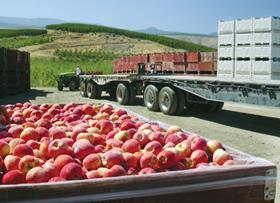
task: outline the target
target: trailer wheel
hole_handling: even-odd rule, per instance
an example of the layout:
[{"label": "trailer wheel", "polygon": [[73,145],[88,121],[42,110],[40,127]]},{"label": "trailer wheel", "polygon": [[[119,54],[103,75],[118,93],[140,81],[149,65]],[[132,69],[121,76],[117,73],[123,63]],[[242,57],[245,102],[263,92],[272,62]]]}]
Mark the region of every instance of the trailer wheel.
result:
[{"label": "trailer wheel", "polygon": [[76,85],[75,81],[70,81],[69,86],[69,90],[71,91],[75,91],[76,89]]},{"label": "trailer wheel", "polygon": [[165,87],[161,89],[159,93],[159,105],[161,112],[168,115],[172,115],[176,113],[178,102],[177,98],[176,93],[172,88],[168,87]]},{"label": "trailer wheel", "polygon": [[129,104],[131,105],[135,104],[136,100],[136,92],[135,88],[131,85],[129,88]]},{"label": "trailer wheel", "polygon": [[58,91],[63,91],[63,83],[59,82],[58,81],[57,86]]},{"label": "trailer wheel", "polygon": [[146,107],[149,111],[158,111],[159,109],[159,101],[158,103],[159,95],[159,91],[157,87],[153,85],[149,85],[145,88],[144,95],[144,103]]},{"label": "trailer wheel", "polygon": [[176,109],[176,114],[179,115],[183,113],[185,109],[186,103],[185,95],[183,91],[179,90],[176,92],[178,102],[177,111]]},{"label": "trailer wheel", "polygon": [[123,105],[127,105],[129,102],[129,89],[125,84],[121,83],[119,83],[116,90],[116,98],[119,104]]},{"label": "trailer wheel", "polygon": [[87,83],[85,81],[81,81],[80,84],[80,95],[83,97],[87,97]]},{"label": "trailer wheel", "polygon": [[87,94],[89,98],[94,99],[100,99],[101,95],[101,90],[99,86],[97,84],[93,83],[88,83],[87,88]]}]

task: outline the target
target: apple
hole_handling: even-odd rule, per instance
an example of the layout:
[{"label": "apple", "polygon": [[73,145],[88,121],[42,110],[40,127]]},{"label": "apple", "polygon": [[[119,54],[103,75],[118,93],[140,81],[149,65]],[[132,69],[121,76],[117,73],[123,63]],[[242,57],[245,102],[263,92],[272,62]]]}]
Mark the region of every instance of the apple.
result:
[{"label": "apple", "polygon": [[28,127],[26,128],[21,132],[20,137],[22,139],[25,141],[32,140],[39,140],[39,138],[40,138],[38,133],[35,129],[31,127]]},{"label": "apple", "polygon": [[94,133],[79,133],[76,138],[76,140],[80,140],[83,139],[87,140],[92,144],[94,144],[95,140],[95,138],[93,134]]},{"label": "apple", "polygon": [[102,177],[98,171],[99,170],[93,170],[86,173],[87,180],[88,179],[102,178]]},{"label": "apple", "polygon": [[85,103],[82,107],[82,110],[84,114],[89,115],[94,115],[95,113],[94,109],[93,109],[92,105],[86,104]]},{"label": "apple", "polygon": [[73,156],[73,150],[64,142],[58,139],[56,139],[51,142],[50,143],[48,146],[48,155],[53,158],[55,159],[57,157],[62,154],[67,154],[71,156],[72,154]]},{"label": "apple", "polygon": [[35,129],[39,135],[39,137],[40,139],[44,137],[49,137],[49,132],[47,128],[43,127],[38,127]]},{"label": "apple", "polygon": [[148,168],[144,168],[140,171],[139,171],[138,175],[143,175],[155,173],[157,172],[152,168],[146,167]]},{"label": "apple", "polygon": [[79,160],[83,160],[84,158],[90,154],[95,153],[95,149],[93,145],[87,140],[83,139],[79,140],[77,140],[73,145],[73,150],[75,155]]},{"label": "apple", "polygon": [[66,135],[65,131],[61,130],[63,129],[59,127],[53,127],[49,129],[49,134],[50,138],[54,140],[55,139],[61,139],[66,137]]},{"label": "apple", "polygon": [[126,130],[133,128],[136,128],[135,124],[133,122],[129,121],[125,121],[120,125],[120,129],[121,131]]},{"label": "apple", "polygon": [[152,153],[148,152],[147,152],[143,154],[140,159],[140,166],[141,168],[145,168],[149,167],[155,169],[155,170],[159,168],[159,159],[158,161],[157,156]]},{"label": "apple", "polygon": [[179,132],[183,131],[182,130],[179,126],[170,126],[167,131],[168,136],[169,135]]},{"label": "apple", "polygon": [[95,133],[100,134],[101,133],[99,128],[95,127],[89,127],[91,128],[87,128],[87,131],[90,133]]},{"label": "apple", "polygon": [[186,140],[182,141],[183,142],[177,144],[175,148],[181,153],[181,156],[185,158],[190,156],[192,152],[191,148],[187,140]]},{"label": "apple", "polygon": [[174,148],[163,149],[157,156],[158,161],[159,159],[159,163],[162,169],[168,169],[174,166],[179,160],[178,156],[179,154],[178,150],[177,150]]},{"label": "apple", "polygon": [[161,144],[157,141],[152,141],[150,142],[146,145],[144,149],[146,152],[150,152],[156,155],[157,155],[161,152],[163,148]]},{"label": "apple", "polygon": [[106,177],[110,177],[123,176],[127,174],[126,171],[122,166],[118,165],[114,165],[113,167],[109,169],[110,170],[106,173]]},{"label": "apple", "polygon": [[25,144],[18,144],[18,146],[17,144],[12,152],[13,155],[16,156],[22,157],[26,155],[32,155],[32,156],[34,155],[33,151],[31,147]]},{"label": "apple", "polygon": [[162,145],[166,144],[165,143],[165,136],[163,132],[155,131],[156,132],[152,132],[151,135],[150,133],[148,137],[150,141],[156,141],[160,143]]},{"label": "apple", "polygon": [[110,150],[101,155],[103,166],[104,166],[108,168],[112,168],[115,165],[123,165],[125,161],[124,162],[124,158],[122,154],[119,150],[114,149]]},{"label": "apple", "polygon": [[87,156],[86,156],[83,161],[83,167],[87,169],[88,171],[95,170],[101,167],[102,167],[102,161],[99,155],[97,154],[91,154]]},{"label": "apple", "polygon": [[224,149],[223,145],[221,144],[222,143],[216,140],[211,140],[207,142],[207,151],[211,153],[212,154],[218,149]]},{"label": "apple", "polygon": [[64,154],[60,154],[62,155],[57,156],[53,163],[55,167],[56,167],[59,172],[63,167],[64,166],[69,163],[72,163],[73,162],[74,164],[75,160],[70,155]]},{"label": "apple", "polygon": [[201,150],[206,151],[207,149],[207,141],[205,139],[200,137],[197,137],[193,139],[191,143],[191,150],[193,151],[197,150]]},{"label": "apple", "polygon": [[4,174],[4,176],[2,178],[2,184],[18,184],[25,183],[25,177],[24,173],[20,172],[22,171],[16,170],[11,170]]},{"label": "apple", "polygon": [[127,169],[132,168],[136,168],[138,163],[138,160],[134,154],[128,152],[124,152],[123,154],[124,162],[125,160],[124,165],[124,167]]},{"label": "apple", "polygon": [[60,173],[60,177],[61,177],[66,180],[80,180],[85,178],[85,176],[84,172],[82,168],[79,164],[75,163],[70,163],[66,164],[61,170]]},{"label": "apple", "polygon": [[29,183],[37,183],[48,182],[49,178],[50,180],[50,175],[44,168],[40,167],[35,167],[33,168],[27,172],[26,177],[26,182]]},{"label": "apple", "polygon": [[175,133],[173,134],[171,134],[167,135],[166,139],[165,140],[165,144],[169,142],[176,144],[175,145],[182,142],[183,141],[182,137]]},{"label": "apple", "polygon": [[20,171],[23,171],[21,172],[26,173],[33,168],[40,165],[40,160],[37,158],[33,156],[29,155],[26,155],[24,156],[20,159],[18,167]]},{"label": "apple", "polygon": [[223,165],[226,161],[230,160],[234,159],[233,158],[229,153],[222,149],[219,149],[215,150],[215,151],[213,155],[213,162],[214,162],[220,165]]},{"label": "apple", "polygon": [[12,127],[7,131],[12,135],[13,138],[19,138],[22,131],[24,130],[22,126],[20,125],[16,125]]},{"label": "apple", "polygon": [[[144,123],[138,127],[138,132],[141,132],[147,129],[151,129],[151,124],[147,123]],[[136,125],[136,127],[137,127],[137,126]]]},{"label": "apple", "polygon": [[45,162],[42,167],[43,167],[48,174],[49,174],[50,178],[53,177],[59,176],[60,169],[59,171],[58,169],[54,163],[52,162]]},{"label": "apple", "polygon": [[96,128],[97,126],[100,130],[101,134],[106,134],[110,132],[114,129],[113,124],[111,121],[107,120],[101,120],[96,124]]},{"label": "apple", "polygon": [[8,143],[1,140],[0,141],[0,156],[4,159],[9,153],[10,155],[10,145]]},{"label": "apple", "polygon": [[75,142],[76,140],[76,136],[77,138],[78,134],[82,133],[86,133],[87,131],[87,129],[83,127],[79,126],[77,126],[73,128],[72,134],[72,138]]},{"label": "apple", "polygon": [[146,134],[142,132],[136,132],[133,137],[133,139],[137,140],[140,144],[142,146],[140,147],[145,147],[146,144],[150,141],[147,134]]},{"label": "apple", "polygon": [[49,119],[43,118],[39,119],[36,123],[36,126],[39,127],[43,127],[47,129],[50,129],[52,126],[52,124]]},{"label": "apple", "polygon": [[7,171],[16,170],[18,169],[18,164],[21,158],[17,156],[11,155],[7,155],[4,160],[4,165]]},{"label": "apple", "polygon": [[208,163],[209,159],[208,161],[208,156],[206,152],[202,150],[198,149],[198,150],[193,151],[190,157],[190,158],[193,162],[195,166],[199,164],[200,163]]},{"label": "apple", "polygon": [[130,140],[125,141],[123,145],[122,146],[122,150],[126,152],[134,153],[135,152],[140,151],[141,147],[140,143],[137,140],[133,139],[128,139]]},{"label": "apple", "polygon": [[33,140],[28,140],[26,143],[26,145],[30,146],[33,150],[35,149],[39,149],[40,147],[40,142]]},{"label": "apple", "polygon": [[107,151],[112,149],[115,148],[121,148],[123,144],[123,142],[119,140],[112,139],[108,139],[106,142],[105,150]]},{"label": "apple", "polygon": [[128,135],[127,131],[121,131],[117,133],[116,133],[114,137],[114,139],[119,140],[123,142],[125,142],[125,141],[130,139],[131,138],[129,134]]}]

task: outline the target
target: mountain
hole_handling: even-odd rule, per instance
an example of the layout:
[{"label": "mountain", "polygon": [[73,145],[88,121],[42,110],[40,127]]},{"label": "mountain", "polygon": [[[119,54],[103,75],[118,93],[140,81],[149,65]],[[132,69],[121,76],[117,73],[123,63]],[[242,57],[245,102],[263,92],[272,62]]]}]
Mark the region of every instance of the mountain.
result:
[{"label": "mountain", "polygon": [[0,28],[45,28],[46,26],[46,25],[50,24],[65,23],[66,21],[58,19],[52,18],[24,18],[10,17],[6,17],[0,16]]},{"label": "mountain", "polygon": [[161,30],[155,27],[150,27],[145,29],[139,30],[136,31],[141,32],[149,34],[161,35],[166,36],[172,38],[181,40],[198,44],[214,48],[217,48],[217,33],[213,32],[213,33],[206,34],[190,33],[186,33],[173,31],[169,31]]}]

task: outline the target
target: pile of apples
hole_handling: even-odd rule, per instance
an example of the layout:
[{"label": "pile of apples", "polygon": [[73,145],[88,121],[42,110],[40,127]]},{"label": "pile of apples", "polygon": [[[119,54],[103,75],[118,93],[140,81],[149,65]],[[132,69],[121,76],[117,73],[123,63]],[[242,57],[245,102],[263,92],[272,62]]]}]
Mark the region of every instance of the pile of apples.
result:
[{"label": "pile of apples", "polygon": [[219,141],[212,140],[208,141],[197,135],[184,132],[178,126],[172,126],[167,130],[162,128],[159,124],[143,122],[136,116],[128,114],[125,109],[115,108],[110,104],[98,105],[69,103],[64,105],[54,104],[46,104],[36,105],[29,103],[18,103],[14,105],[5,105],[6,117],[1,116],[1,123],[7,123],[7,129],[0,131],[0,158],[1,180],[2,184],[38,183],[100,178],[130,175],[141,175],[167,171],[186,170],[195,168],[234,164],[233,157],[227,152]]}]

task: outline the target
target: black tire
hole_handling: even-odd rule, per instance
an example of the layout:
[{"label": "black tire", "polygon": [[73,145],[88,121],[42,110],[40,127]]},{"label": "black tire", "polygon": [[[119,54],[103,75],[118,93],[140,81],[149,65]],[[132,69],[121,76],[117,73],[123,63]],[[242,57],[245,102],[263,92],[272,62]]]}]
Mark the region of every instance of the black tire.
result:
[{"label": "black tire", "polygon": [[159,105],[161,112],[168,115],[172,115],[176,113],[177,108],[178,104],[178,102],[177,98],[176,93],[172,88],[168,87],[164,87],[160,90],[159,95]]},{"label": "black tire", "polygon": [[58,91],[63,91],[63,84],[60,82],[58,82],[57,87]]},{"label": "black tire", "polygon": [[176,91],[176,92],[178,103],[177,109],[176,111],[176,115],[180,115],[184,112],[186,104],[186,101],[184,92],[180,90]]},{"label": "black tire", "polygon": [[145,88],[144,95],[144,103],[146,107],[149,111],[159,111],[159,101],[158,103],[159,95],[159,91],[157,87],[153,85],[149,85]]},{"label": "black tire", "polygon": [[136,103],[136,92],[135,88],[131,85],[129,88],[129,104],[132,105]]},{"label": "black tire", "polygon": [[127,105],[129,102],[129,89],[125,84],[121,83],[119,83],[116,90],[116,98],[118,103],[122,105]]},{"label": "black tire", "polygon": [[80,84],[80,95],[83,97],[87,97],[87,83],[85,81],[81,81]]},{"label": "black tire", "polygon": [[99,87],[100,86],[94,83],[88,83],[87,88],[87,94],[89,98],[94,99],[100,99],[101,97],[101,88]]},{"label": "black tire", "polygon": [[76,89],[76,85],[75,81],[70,81],[69,86],[69,90],[71,91],[75,91]]}]

